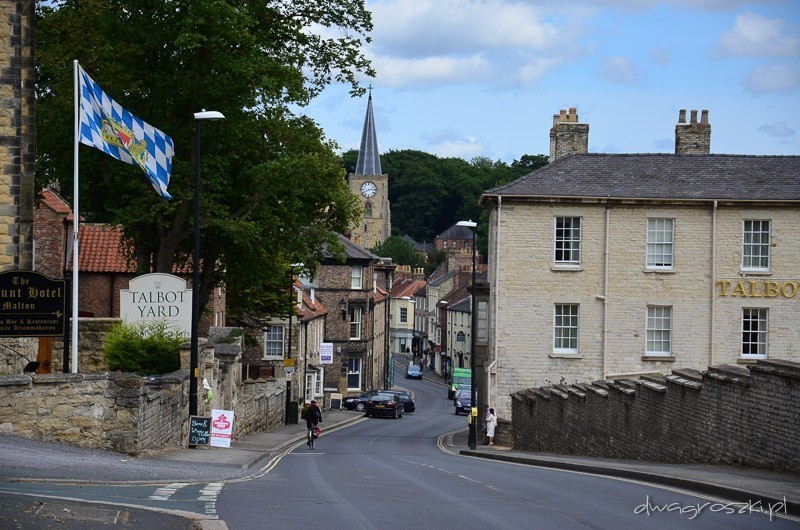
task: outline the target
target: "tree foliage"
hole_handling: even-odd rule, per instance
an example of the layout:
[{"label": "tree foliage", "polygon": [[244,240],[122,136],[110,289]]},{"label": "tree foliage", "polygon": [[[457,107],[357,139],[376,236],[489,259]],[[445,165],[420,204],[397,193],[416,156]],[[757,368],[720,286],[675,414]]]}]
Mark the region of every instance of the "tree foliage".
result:
[{"label": "tree foliage", "polygon": [[363,93],[356,76],[375,74],[360,49],[373,25],[362,0],[76,0],[63,0],[37,4],[37,178],[40,185],[58,182],[65,197],[72,200],[73,58],[113,98],[131,112],[171,136],[176,146],[169,191],[174,200],[166,202],[152,190],[140,170],[86,147],[80,147],[80,214],[88,221],[121,224],[140,272],[173,272],[173,265],[187,265],[192,252],[195,140],[193,113],[205,109],[223,112],[223,121],[201,124],[201,304],[206,302],[213,287],[224,282],[228,290],[228,311],[239,317],[285,311],[285,302],[271,295],[277,286],[288,284],[289,263],[302,261],[312,273],[325,245],[337,247],[334,231],[343,232],[361,216],[358,203],[350,193],[335,148],[314,122],[290,110],[304,106],[329,83],[349,83],[353,95]]},{"label": "tree foliage", "polygon": [[413,244],[403,237],[397,236],[391,236],[381,243],[370,249],[372,253],[381,257],[388,257],[392,258],[393,263],[397,265],[405,265],[409,266],[413,269],[425,267],[426,263],[424,256],[415,248]]}]

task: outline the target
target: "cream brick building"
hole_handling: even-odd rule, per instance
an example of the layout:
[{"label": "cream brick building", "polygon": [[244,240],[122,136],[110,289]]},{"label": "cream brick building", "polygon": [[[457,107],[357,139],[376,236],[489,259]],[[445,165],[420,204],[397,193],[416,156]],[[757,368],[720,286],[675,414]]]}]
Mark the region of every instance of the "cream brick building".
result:
[{"label": "cream brick building", "polygon": [[[706,110],[698,123],[695,110],[688,125],[682,110],[676,128],[676,154],[587,154],[588,124],[575,131],[585,139],[581,147],[510,184],[484,192],[480,203],[490,211],[489,244],[489,338],[483,363],[487,378],[479,377],[479,394],[503,417],[510,419],[510,393],[526,388],[563,382],[572,383],[669,371],[673,367],[703,369],[710,365],[749,363],[761,358],[800,359],[800,156],[710,155],[710,127]],[[571,108],[569,121],[556,114],[550,142],[562,141],[578,121]]]}]

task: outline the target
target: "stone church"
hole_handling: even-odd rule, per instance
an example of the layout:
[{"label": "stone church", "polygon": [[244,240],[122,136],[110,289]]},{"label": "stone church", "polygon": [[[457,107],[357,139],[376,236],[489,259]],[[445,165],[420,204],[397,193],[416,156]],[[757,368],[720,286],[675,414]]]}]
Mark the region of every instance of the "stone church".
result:
[{"label": "stone church", "polygon": [[390,206],[388,196],[389,179],[387,174],[382,174],[372,103],[372,97],[370,92],[355,172],[347,176],[351,192],[361,199],[363,206],[363,217],[360,223],[352,227],[349,239],[356,244],[368,249],[372,248],[386,240],[391,234],[391,227]]}]

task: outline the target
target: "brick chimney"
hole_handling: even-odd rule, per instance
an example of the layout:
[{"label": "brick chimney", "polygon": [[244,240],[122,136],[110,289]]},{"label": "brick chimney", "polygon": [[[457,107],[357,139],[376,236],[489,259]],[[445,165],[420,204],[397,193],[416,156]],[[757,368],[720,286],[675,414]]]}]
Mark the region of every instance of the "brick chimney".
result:
[{"label": "brick chimney", "polygon": [[708,119],[708,110],[702,110],[700,122],[697,121],[697,110],[691,110],[691,114],[690,123],[686,124],[686,110],[682,108],[679,112],[679,119],[675,129],[675,154],[710,154],[710,145],[711,129]]},{"label": "brick chimney", "polygon": [[549,162],[553,162],[557,159],[569,154],[576,154],[588,152],[588,143],[589,125],[578,123],[578,116],[576,108],[570,108],[569,111],[562,109],[559,114],[554,115],[553,120],[553,126],[550,131],[550,151]]}]

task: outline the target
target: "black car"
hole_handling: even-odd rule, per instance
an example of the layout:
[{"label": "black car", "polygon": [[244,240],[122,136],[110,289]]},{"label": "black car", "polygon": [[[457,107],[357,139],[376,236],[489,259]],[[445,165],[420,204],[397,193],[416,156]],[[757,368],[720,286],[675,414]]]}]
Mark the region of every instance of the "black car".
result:
[{"label": "black car", "polygon": [[471,391],[462,391],[457,394],[454,400],[455,410],[455,414],[459,414],[463,412],[469,415],[471,412],[472,405],[471,404]]},{"label": "black car", "polygon": [[366,403],[366,416],[373,417],[383,416],[390,417],[395,419],[402,418],[404,412],[403,408],[403,404],[400,399],[396,394],[386,392],[382,392],[370,396]]},{"label": "black car", "polygon": [[366,407],[366,403],[369,397],[377,393],[374,389],[370,391],[363,392],[359,395],[345,398],[343,402],[344,407],[350,410],[356,410],[360,412],[365,411]]},{"label": "black car", "polygon": [[415,402],[410,393],[405,391],[384,390],[383,392],[394,394],[398,396],[403,404],[405,414],[406,413],[411,413],[415,411]]}]

